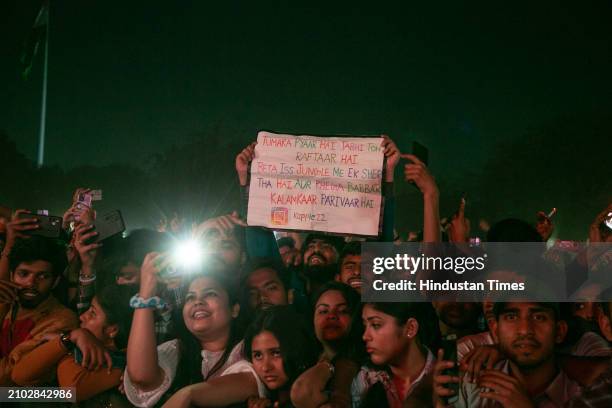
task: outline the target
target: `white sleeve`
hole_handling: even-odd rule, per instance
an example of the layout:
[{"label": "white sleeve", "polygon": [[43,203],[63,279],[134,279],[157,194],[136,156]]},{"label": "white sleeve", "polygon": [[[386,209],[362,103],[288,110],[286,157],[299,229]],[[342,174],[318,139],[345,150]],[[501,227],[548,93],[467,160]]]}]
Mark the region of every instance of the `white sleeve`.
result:
[{"label": "white sleeve", "polygon": [[266,397],[266,388],[264,384],[258,376],[251,363],[246,360],[239,360],[222,372],[221,377],[230,374],[235,374],[239,373],[248,372],[252,374],[256,380],[258,389],[259,397],[263,398]]},{"label": "white sleeve", "polygon": [[179,354],[178,351],[178,340],[172,340],[162,344],[157,347],[158,363],[164,374],[164,378],[162,384],[157,388],[153,390],[147,391],[140,390],[132,383],[126,367],[124,375],[124,386],[125,394],[129,401],[137,407],[153,407],[170,387],[176,375]]}]

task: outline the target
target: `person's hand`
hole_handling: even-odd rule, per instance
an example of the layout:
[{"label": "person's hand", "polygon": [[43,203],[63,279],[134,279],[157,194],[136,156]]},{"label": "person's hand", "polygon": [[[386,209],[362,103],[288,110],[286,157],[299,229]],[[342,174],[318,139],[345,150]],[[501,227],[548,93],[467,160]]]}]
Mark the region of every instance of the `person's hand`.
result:
[{"label": "person's hand", "polygon": [[7,280],[0,280],[0,304],[10,304],[17,300],[18,294],[19,286]]},{"label": "person's hand", "polygon": [[247,227],[247,225],[245,221],[241,219],[236,211],[235,211],[230,214],[209,219],[197,226],[194,232],[194,237],[198,238],[205,237],[212,232],[215,231],[225,237],[231,237],[233,229],[237,226]]},{"label": "person's hand", "polygon": [[92,191],[90,188],[84,188],[80,187],[80,188],[75,189],[74,193],[73,191],[72,202],[73,204],[78,202],[80,195],[83,194],[88,193]]},{"label": "person's hand", "polygon": [[94,209],[85,205],[82,203],[75,203],[64,213],[63,220],[63,228],[67,229],[72,221],[78,224],[90,224],[94,222],[96,217],[96,213]]},{"label": "person's hand", "polygon": [[393,182],[394,170],[400,159],[400,152],[393,140],[387,135],[382,135],[383,140],[382,141],[381,147],[383,147],[383,153],[386,158],[385,179],[386,182]]},{"label": "person's hand", "polygon": [[481,371],[493,369],[494,365],[503,358],[503,356],[498,347],[494,345],[484,345],[475,348],[465,355],[460,363],[460,371],[467,373],[467,380],[470,382],[475,382],[479,378]]},{"label": "person's hand", "polygon": [[[522,378],[516,378],[515,376],[509,375],[497,370],[485,370],[480,377],[478,383],[479,387],[489,389],[486,391],[482,391],[479,395],[483,398],[487,398],[498,402],[505,408],[535,408],[535,404],[531,400],[525,388],[524,383]],[[517,376],[518,370],[513,370],[513,374]]]},{"label": "person's hand", "polygon": [[85,269],[91,269],[94,263],[97,253],[97,249],[101,247],[102,243],[95,242],[91,243],[90,240],[98,235],[98,232],[94,230],[94,226],[90,224],[80,224],[75,229],[74,246],[78,253],[81,260],[82,268]]},{"label": "person's hand", "polygon": [[[269,399],[253,396],[247,399],[247,402],[248,408],[266,408],[273,407],[272,403]],[[277,402],[274,406],[278,406]]]},{"label": "person's hand", "polygon": [[542,238],[544,242],[548,241],[554,229],[554,226],[550,218],[543,211],[539,211],[536,215],[537,218],[536,229],[538,233]]},{"label": "person's hand", "polygon": [[119,384],[117,388],[120,394],[125,395],[124,377],[124,373],[126,372],[122,372],[121,377],[120,375],[120,380]]},{"label": "person's hand", "polygon": [[139,296],[145,299],[155,296],[157,291],[157,285],[159,278],[159,273],[169,266],[170,260],[166,253],[151,252],[146,255],[143,261],[140,272],[140,285]]},{"label": "person's hand", "polygon": [[62,227],[64,230],[68,230],[70,223],[74,221],[75,220],[74,215],[74,211],[76,208],[74,204],[70,207],[69,207],[63,215],[62,220]]},{"label": "person's hand", "polygon": [[285,266],[285,267],[296,266],[300,266],[302,263],[303,258],[301,252],[296,248],[292,248],[285,252],[286,253],[281,254],[281,257]]},{"label": "person's hand", "polygon": [[439,349],[437,355],[437,360],[434,367],[433,380],[433,400],[436,408],[441,408],[447,406],[445,399],[456,395],[455,391],[448,386],[450,384],[460,384],[460,378],[457,376],[452,376],[444,374],[444,370],[449,369],[454,367],[456,363],[448,360],[443,360],[444,353],[442,349]]},{"label": "person's hand", "polygon": [[245,148],[236,156],[235,165],[239,180],[240,186],[246,186],[248,182],[248,168],[250,163],[255,157],[255,147],[257,144],[256,140]]},{"label": "person's hand", "polygon": [[42,336],[42,339],[46,341],[51,341],[56,339],[60,337],[61,335],[61,333],[57,332],[53,333],[47,333]]},{"label": "person's hand", "polygon": [[184,219],[180,218],[178,214],[179,213],[174,213],[173,217],[170,221],[170,232],[177,234],[181,231],[182,228],[184,223]]},{"label": "person's hand", "polygon": [[406,164],[404,167],[404,171],[405,181],[412,182],[420,189],[424,196],[431,196],[438,195],[438,188],[434,178],[428,170],[426,165],[417,157],[411,154],[401,154],[400,157],[411,161],[413,163]]},{"label": "person's hand", "polygon": [[609,234],[605,237],[600,228],[601,223],[605,221],[609,212],[612,212],[612,202],[605,209],[596,216],[594,220],[589,229],[589,241],[592,243],[597,243],[606,242],[608,238],[612,236],[612,234]]},{"label": "person's hand", "polygon": [[96,370],[103,366],[106,363],[109,373],[112,367],[112,361],[109,353],[101,342],[88,329],[74,329],[70,334],[70,341],[76,345],[82,353],[83,357],[81,365],[89,370]]},{"label": "person's hand", "polygon": [[464,243],[469,241],[470,225],[470,221],[465,216],[465,208],[466,202],[463,197],[460,202],[459,208],[456,214],[454,214],[451,220],[448,225],[448,229],[447,229],[449,241],[450,242]]},{"label": "person's hand", "polygon": [[6,226],[6,238],[4,250],[7,254],[13,246],[17,238],[28,238],[27,231],[35,230],[39,228],[39,223],[34,214],[30,217],[26,218],[17,218],[21,214],[31,214],[30,210],[20,209],[14,212],[10,221]]},{"label": "person's hand", "polygon": [[93,223],[95,220],[95,211],[90,207],[79,200],[81,195],[90,193],[92,190],[88,188],[77,188],[73,194],[72,200],[72,204],[68,211],[64,215],[64,228],[67,228],[67,223],[68,225],[71,221],[75,221],[78,223]]}]

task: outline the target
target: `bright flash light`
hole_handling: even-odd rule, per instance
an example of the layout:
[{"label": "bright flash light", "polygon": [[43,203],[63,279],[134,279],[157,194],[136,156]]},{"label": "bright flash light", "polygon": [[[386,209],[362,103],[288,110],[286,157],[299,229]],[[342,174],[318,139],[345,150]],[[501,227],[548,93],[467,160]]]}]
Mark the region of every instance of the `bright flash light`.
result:
[{"label": "bright flash light", "polygon": [[176,247],[173,254],[173,260],[175,265],[180,268],[189,269],[198,266],[202,261],[204,253],[201,243],[195,240],[187,240],[179,243]]}]

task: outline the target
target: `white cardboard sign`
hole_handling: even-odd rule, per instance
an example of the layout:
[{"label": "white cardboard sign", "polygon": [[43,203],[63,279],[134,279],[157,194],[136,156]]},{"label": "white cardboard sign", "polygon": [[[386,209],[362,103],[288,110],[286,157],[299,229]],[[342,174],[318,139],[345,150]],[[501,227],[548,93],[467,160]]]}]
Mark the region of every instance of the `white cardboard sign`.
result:
[{"label": "white cardboard sign", "polygon": [[255,149],[255,157],[251,164],[251,175],[247,223],[252,226],[262,226],[274,229],[309,230],[347,234],[378,236],[380,218],[383,158],[382,137],[325,137],[276,134],[262,131],[258,133],[258,143]]}]

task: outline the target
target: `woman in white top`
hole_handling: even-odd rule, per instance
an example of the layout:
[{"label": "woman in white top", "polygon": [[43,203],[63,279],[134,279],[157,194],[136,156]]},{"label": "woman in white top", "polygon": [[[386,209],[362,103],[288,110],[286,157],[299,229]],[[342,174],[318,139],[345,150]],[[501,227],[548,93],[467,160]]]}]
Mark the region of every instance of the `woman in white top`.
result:
[{"label": "woman in white top", "polygon": [[[231,372],[237,386],[234,391],[241,400],[260,393],[256,378],[244,361],[241,337],[237,332],[235,323],[239,313],[237,292],[227,278],[228,274],[214,272],[190,275],[187,282],[188,288],[182,308],[182,316],[177,316],[176,322],[178,338],[157,346],[155,341],[154,312],[159,273],[167,267],[168,262],[162,254],[150,253],[145,258],[142,266],[139,299],[133,300],[135,310],[127,350],[127,365],[124,381],[126,395],[132,404],[139,407],[151,407],[158,403],[168,391],[172,392],[189,384],[216,379]],[[226,370],[235,363],[240,363],[232,370]]]},{"label": "woman in white top", "polygon": [[[320,349],[313,335],[301,317],[289,306],[274,306],[258,314],[246,331],[244,339],[246,360],[232,366],[227,370],[233,372],[234,368],[241,365],[241,371],[246,371],[246,365],[257,377],[258,384],[261,388],[258,396],[253,396],[248,399],[248,406],[260,408],[273,406],[279,408],[291,407],[290,390],[294,380],[309,367],[315,363]],[[186,387],[173,395],[163,407],[184,407],[197,406],[201,407],[226,405],[237,402],[241,402],[235,392],[236,388],[242,387],[241,380],[228,374],[219,379]]]}]

